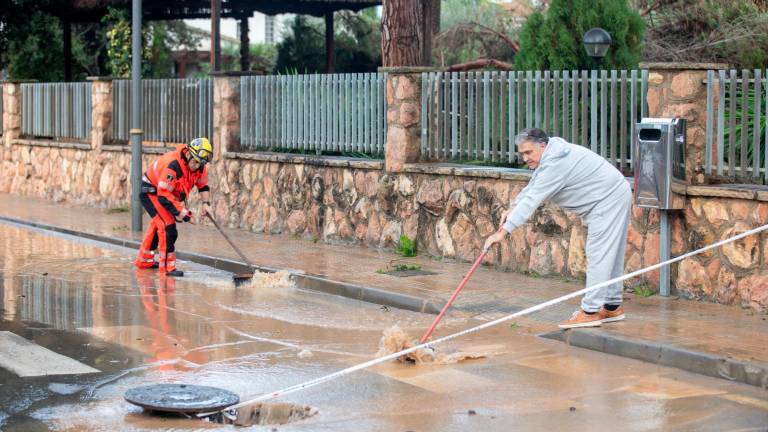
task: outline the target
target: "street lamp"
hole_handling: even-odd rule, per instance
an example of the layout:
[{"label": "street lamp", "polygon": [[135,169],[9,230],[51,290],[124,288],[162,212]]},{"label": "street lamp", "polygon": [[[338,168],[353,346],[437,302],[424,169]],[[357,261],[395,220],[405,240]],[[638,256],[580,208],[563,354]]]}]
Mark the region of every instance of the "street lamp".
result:
[{"label": "street lamp", "polygon": [[592,28],[585,33],[583,37],[583,44],[588,55],[592,58],[596,65],[599,65],[601,60],[606,54],[612,42],[610,34],[602,28]]}]

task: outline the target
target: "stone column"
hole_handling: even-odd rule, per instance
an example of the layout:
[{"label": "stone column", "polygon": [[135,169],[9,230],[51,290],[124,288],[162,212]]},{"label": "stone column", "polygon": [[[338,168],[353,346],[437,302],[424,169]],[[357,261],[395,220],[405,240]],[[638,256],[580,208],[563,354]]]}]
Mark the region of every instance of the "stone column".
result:
[{"label": "stone column", "polygon": [[93,150],[100,150],[104,144],[110,144],[112,137],[112,125],[111,125],[113,113],[112,82],[112,77],[90,77],[86,78],[92,83],[92,118],[91,145]]},{"label": "stone column", "polygon": [[3,139],[5,147],[10,147],[12,141],[19,138],[21,134],[21,82],[33,82],[31,81],[26,81],[8,80],[3,83]]},{"label": "stone column", "polygon": [[421,73],[434,70],[429,68],[413,67],[398,67],[396,68],[380,68],[379,71],[388,74],[386,93],[388,109],[386,122],[387,132],[387,138],[385,150],[385,167],[387,172],[402,172],[404,164],[416,162],[420,159],[421,135]]},{"label": "stone column", "polygon": [[688,184],[704,184],[704,170],[706,135],[706,113],[707,107],[706,80],[707,70],[728,68],[726,64],[696,63],[646,63],[639,66],[649,70],[649,76],[647,100],[649,117],[678,117],[687,119],[686,173]]},{"label": "stone column", "polygon": [[219,159],[224,153],[238,151],[240,148],[240,78],[241,74],[219,73],[221,74],[213,74],[214,80],[213,134],[212,143],[214,146],[214,157]]}]

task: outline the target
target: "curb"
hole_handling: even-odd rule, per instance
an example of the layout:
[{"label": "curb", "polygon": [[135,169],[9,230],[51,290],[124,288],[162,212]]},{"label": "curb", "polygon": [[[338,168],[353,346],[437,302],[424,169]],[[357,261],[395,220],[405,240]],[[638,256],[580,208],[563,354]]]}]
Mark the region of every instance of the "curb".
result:
[{"label": "curb", "polygon": [[[325,293],[416,312],[438,315],[443,307],[423,298],[388,291],[376,288],[332,280],[323,277],[292,270],[287,270],[298,288]],[[140,246],[139,241],[118,238],[75,230],[58,226],[8,217],[0,215],[0,220],[11,223],[69,235],[94,241],[138,250]],[[283,269],[266,266],[255,266],[251,267],[241,262],[223,258],[190,252],[176,251],[177,259],[189,261],[232,273],[243,273],[255,270],[262,272],[274,273]]]},{"label": "curb", "polygon": [[629,338],[596,329],[571,329],[561,330],[538,335],[544,338],[560,341],[573,346],[676,368],[699,374],[755,386],[764,389],[768,389],[768,364],[739,360],[704,352],[690,350],[663,343]]}]

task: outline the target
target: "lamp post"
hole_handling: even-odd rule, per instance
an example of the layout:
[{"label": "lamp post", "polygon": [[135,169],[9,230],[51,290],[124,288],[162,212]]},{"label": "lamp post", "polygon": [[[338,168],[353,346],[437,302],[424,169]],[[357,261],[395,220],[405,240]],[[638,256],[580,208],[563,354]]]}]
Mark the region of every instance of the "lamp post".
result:
[{"label": "lamp post", "polygon": [[592,58],[595,65],[599,67],[601,61],[606,54],[612,42],[610,34],[605,30],[601,28],[592,28],[583,35],[583,44],[588,55]]}]

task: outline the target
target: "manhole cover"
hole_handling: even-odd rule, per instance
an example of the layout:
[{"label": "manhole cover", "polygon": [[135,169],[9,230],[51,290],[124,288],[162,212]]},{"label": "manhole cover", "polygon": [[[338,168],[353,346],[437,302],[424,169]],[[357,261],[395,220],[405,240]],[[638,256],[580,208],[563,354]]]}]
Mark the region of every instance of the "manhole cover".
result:
[{"label": "manhole cover", "polygon": [[234,393],[221,389],[213,387],[182,384],[158,384],[134,388],[127,391],[124,397],[129,402],[151,411],[166,412],[189,413],[212,411],[216,411],[235,404],[239,402],[239,396]]}]

